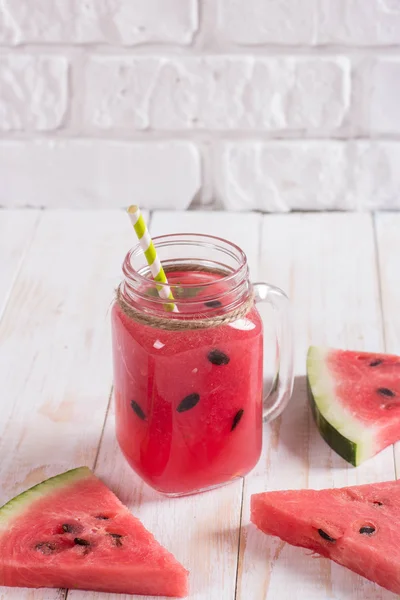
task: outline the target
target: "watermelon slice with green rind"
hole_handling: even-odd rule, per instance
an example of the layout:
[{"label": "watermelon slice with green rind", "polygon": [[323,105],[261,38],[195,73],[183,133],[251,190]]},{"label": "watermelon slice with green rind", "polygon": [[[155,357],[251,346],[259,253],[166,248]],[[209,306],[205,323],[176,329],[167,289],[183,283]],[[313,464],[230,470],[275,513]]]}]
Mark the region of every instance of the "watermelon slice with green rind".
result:
[{"label": "watermelon slice with green rind", "polygon": [[0,509],[0,585],[16,587],[51,587],[158,596],[183,597],[187,595],[187,583],[188,573],[184,568],[127,509],[106,485],[102,482],[85,466],[51,478],[19,495]]},{"label": "watermelon slice with green rind", "polygon": [[400,439],[400,357],[386,354],[348,351],[313,346],[309,348],[307,359],[307,377],[309,398],[315,422],[322,436],[332,449],[350,463],[357,466],[386,447]]},{"label": "watermelon slice with green rind", "polygon": [[251,496],[251,521],[264,533],[275,536],[292,545],[303,547],[331,560],[400,595],[400,552],[399,545],[400,499],[400,482],[394,480],[388,482],[334,489],[316,490],[309,489],[259,493]]}]

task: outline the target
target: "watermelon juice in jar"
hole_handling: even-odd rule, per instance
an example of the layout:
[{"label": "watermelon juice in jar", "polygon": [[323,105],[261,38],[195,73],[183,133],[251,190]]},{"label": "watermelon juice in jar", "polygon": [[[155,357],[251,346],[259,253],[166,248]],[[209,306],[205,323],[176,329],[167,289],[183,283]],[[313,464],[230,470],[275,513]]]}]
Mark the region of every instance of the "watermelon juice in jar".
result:
[{"label": "watermelon juice in jar", "polygon": [[[119,288],[112,312],[113,356],[117,438],[122,451],[132,468],[153,488],[167,495],[186,495],[221,485],[249,472],[257,464],[261,451],[263,418],[275,418],[283,409],[291,395],[293,381],[291,339],[287,311],[287,298],[279,289],[265,284],[250,284],[246,256],[238,247],[225,240],[198,234],[164,235],[153,240],[167,276],[174,299],[174,306],[159,297],[142,249],[139,245],[129,252],[123,264],[124,279]],[[272,405],[263,407],[263,332],[262,321],[255,305],[259,300],[271,303],[280,313],[278,340],[280,361],[278,385]]]}]

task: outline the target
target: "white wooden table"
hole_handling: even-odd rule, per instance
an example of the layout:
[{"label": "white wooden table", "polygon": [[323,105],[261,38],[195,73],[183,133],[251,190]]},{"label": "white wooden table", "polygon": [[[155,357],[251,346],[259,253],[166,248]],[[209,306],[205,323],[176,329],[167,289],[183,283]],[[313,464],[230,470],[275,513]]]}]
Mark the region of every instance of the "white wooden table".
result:
[{"label": "white wooden table", "polygon": [[[118,450],[114,436],[109,310],[124,255],[135,239],[124,211],[101,212],[0,211],[0,505],[26,488],[67,469],[84,464],[92,467],[168,549],[190,570],[191,600],[390,600],[396,596],[325,559],[312,559],[303,551],[262,534],[249,524],[249,495],[264,490],[310,487],[320,488],[393,479],[400,464],[400,448],[389,448],[355,470],[330,450],[317,433],[305,399],[305,359],[308,343],[400,353],[400,214],[307,214],[275,215],[208,213],[155,213],[150,216],[152,234],[192,231],[221,235],[239,243],[248,254],[253,280],[265,280],[284,288],[291,297],[294,312],[296,383],[293,399],[283,415],[265,428],[264,450],[256,469],[246,478],[221,489],[193,497],[167,500],[148,489],[130,470]],[[87,598],[117,600],[122,596],[59,590],[25,590],[0,588],[0,600],[83,600]],[[242,240],[244,225],[253,233]]]}]

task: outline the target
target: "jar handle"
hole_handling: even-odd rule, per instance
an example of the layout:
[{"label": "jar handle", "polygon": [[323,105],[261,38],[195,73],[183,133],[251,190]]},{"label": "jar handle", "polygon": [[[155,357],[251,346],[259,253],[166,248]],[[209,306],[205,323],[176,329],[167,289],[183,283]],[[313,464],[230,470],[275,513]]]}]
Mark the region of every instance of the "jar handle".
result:
[{"label": "jar handle", "polygon": [[[276,332],[277,348],[277,364],[272,389],[264,399],[263,408],[263,417],[265,421],[270,421],[276,418],[286,407],[291,397],[293,389],[294,374],[293,355],[293,336],[290,304],[288,298],[284,292],[278,288],[265,283],[253,283],[255,302],[257,303],[264,302],[269,303],[277,314]],[[268,401],[272,396],[272,402]]]}]

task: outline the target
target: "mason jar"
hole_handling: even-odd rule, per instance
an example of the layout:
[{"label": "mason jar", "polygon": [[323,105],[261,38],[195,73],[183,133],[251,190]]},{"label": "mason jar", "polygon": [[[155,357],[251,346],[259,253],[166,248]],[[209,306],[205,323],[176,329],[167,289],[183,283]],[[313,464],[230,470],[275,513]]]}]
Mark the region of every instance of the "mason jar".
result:
[{"label": "mason jar", "polygon": [[[265,283],[250,283],[246,254],[237,246],[225,239],[199,234],[178,234],[156,237],[153,241],[164,268],[173,297],[173,302],[160,298],[161,284],[154,282],[143,251],[138,244],[126,255],[123,265],[123,280],[118,288],[112,311],[112,330],[117,441],[126,459],[137,474],[149,485],[163,494],[175,496],[195,493],[228,483],[249,473],[258,461],[261,453],[263,420],[273,419],[284,409],[292,394],[293,372],[291,329],[287,297],[280,289]],[[259,301],[272,303],[277,316],[277,371],[273,394],[263,400],[263,323],[256,306]]]}]

